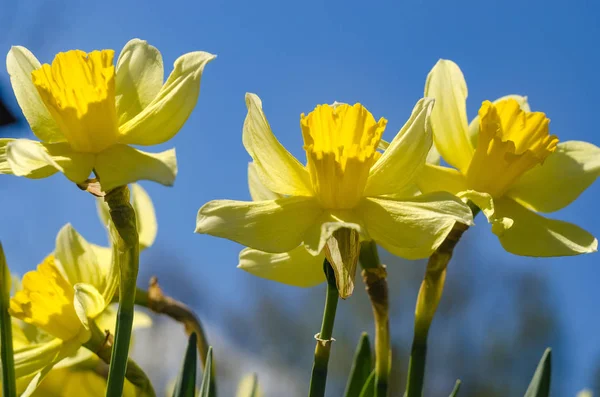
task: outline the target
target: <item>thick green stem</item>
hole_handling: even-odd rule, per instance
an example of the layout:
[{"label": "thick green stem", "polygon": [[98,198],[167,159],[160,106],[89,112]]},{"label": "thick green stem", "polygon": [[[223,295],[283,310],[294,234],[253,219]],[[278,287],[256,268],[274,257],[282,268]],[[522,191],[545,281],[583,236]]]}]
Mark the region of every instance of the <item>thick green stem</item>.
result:
[{"label": "thick green stem", "polygon": [[391,370],[391,351],[389,325],[389,304],[387,278],[385,266],[381,265],[377,251],[377,247],[375,241],[366,241],[361,244],[361,248],[359,260],[363,269],[362,274],[368,295],[370,299],[374,315],[375,331],[375,397],[386,397],[388,394],[389,375]]},{"label": "thick green stem", "polygon": [[11,283],[10,273],[6,262],[2,246],[0,243],[0,352],[2,367],[2,395],[6,397],[16,397],[16,384],[14,368],[14,358],[12,334],[12,325],[10,315],[8,311],[9,307]]},{"label": "thick green stem", "polygon": [[118,261],[120,270],[119,303],[114,344],[110,364],[106,397],[118,397],[122,395],[123,387],[128,361],[128,356],[133,322],[137,276],[139,263],[139,239],[137,229],[135,212],[129,201],[129,190],[126,185],[114,189],[106,194],[105,199],[110,211],[111,218],[117,233],[113,233],[112,239],[116,239],[118,251]]},{"label": "thick green stem", "polygon": [[329,357],[330,355],[331,343],[333,342],[332,335],[339,294],[336,286],[336,282],[334,272],[329,262],[326,258],[323,265],[327,280],[327,288],[325,304],[321,329],[320,333],[315,336],[317,340],[315,351],[309,393],[309,397],[323,397],[325,393]]},{"label": "thick green stem", "polygon": [[[423,393],[427,347],[427,340],[430,326],[442,296],[445,283],[447,266],[452,257],[453,251],[468,226],[457,222],[454,227],[443,242],[431,256],[428,261],[425,275],[419,290],[415,311],[414,333],[409,366],[406,393],[406,397],[422,397]],[[480,210],[470,202],[468,203],[473,213],[474,218]]]}]

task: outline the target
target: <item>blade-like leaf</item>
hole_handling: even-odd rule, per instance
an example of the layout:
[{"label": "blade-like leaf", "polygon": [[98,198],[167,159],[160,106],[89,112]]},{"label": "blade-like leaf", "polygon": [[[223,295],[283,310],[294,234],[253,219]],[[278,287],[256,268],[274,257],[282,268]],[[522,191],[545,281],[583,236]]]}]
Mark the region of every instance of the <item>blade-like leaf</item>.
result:
[{"label": "blade-like leaf", "polygon": [[539,363],[524,397],[548,397],[550,394],[551,372],[551,349],[547,347]]},{"label": "blade-like leaf", "polygon": [[372,371],[372,358],[369,338],[367,333],[363,333],[359,342],[354,356],[354,360],[352,366],[345,393],[345,397],[359,397],[363,387]]},{"label": "blade-like leaf", "polygon": [[461,381],[459,380],[457,380],[453,389],[449,397],[455,397],[457,396],[461,385]]},{"label": "blade-like leaf", "polygon": [[173,397],[195,397],[196,387],[197,359],[196,349],[197,341],[197,335],[193,331],[189,338],[182,369],[177,381],[173,394]]},{"label": "blade-like leaf", "polygon": [[211,377],[210,375],[212,371],[212,347],[209,347],[206,360],[206,364],[204,370],[202,382],[200,389],[199,397],[210,397],[210,387],[211,383],[210,379]]},{"label": "blade-like leaf", "polygon": [[364,384],[359,397],[374,397],[375,393],[375,371],[373,370]]},{"label": "blade-like leaf", "polygon": [[235,397],[259,397],[260,395],[257,374],[252,374],[245,376],[239,384],[237,392]]},{"label": "blade-like leaf", "polygon": [[0,349],[2,373],[2,395],[6,397],[16,397],[16,384],[14,368],[14,357],[12,339],[12,331],[11,318],[8,312],[10,298],[11,284],[11,276],[6,262],[2,246],[0,243]]}]

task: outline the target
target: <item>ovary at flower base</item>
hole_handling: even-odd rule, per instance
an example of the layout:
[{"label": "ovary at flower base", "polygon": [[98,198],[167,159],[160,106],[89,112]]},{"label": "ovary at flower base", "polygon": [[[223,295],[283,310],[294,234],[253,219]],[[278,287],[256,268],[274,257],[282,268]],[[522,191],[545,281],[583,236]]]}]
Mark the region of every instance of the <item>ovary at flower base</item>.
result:
[{"label": "ovary at flower base", "polygon": [[[444,239],[456,222],[472,224],[471,210],[454,196],[443,192],[414,197],[414,179],[423,166],[432,141],[428,118],[433,104],[432,100],[422,99],[416,105],[409,119],[384,153],[376,151],[386,124],[386,119],[376,120],[366,108],[359,104],[320,105],[300,120],[307,162],[304,166],[286,150],[274,136],[263,112],[261,100],[255,94],[246,94],[248,111],[243,130],[243,144],[253,160],[250,188],[256,201],[250,202],[218,200],[207,203],[198,212],[196,232],[231,239],[250,248],[242,253],[242,268],[244,258],[258,261],[278,259],[286,263],[291,252],[311,259],[313,264],[327,256],[335,272],[340,296],[345,298],[352,293],[360,240],[371,239],[398,256],[411,259],[427,257]],[[285,270],[281,267],[271,266],[272,273],[265,267],[262,276],[286,283],[309,286],[322,280],[322,270],[314,269],[302,276],[302,269]],[[259,181],[253,186],[252,177]]]},{"label": "ovary at flower base", "polygon": [[57,54],[51,64],[41,64],[30,51],[23,47],[12,47],[7,56],[7,67],[12,86],[20,106],[33,132],[41,141],[22,139],[0,139],[0,173],[17,175],[35,179],[47,177],[60,171],[74,183],[84,183],[93,171],[100,180],[104,191],[140,180],[152,180],[165,185],[172,185],[177,172],[175,149],[155,154],[141,151],[128,145],[150,146],[166,142],[179,131],[195,106],[199,94],[201,78],[205,66],[215,56],[202,51],[187,53],[176,60],[171,74],[163,85],[163,64],[160,52],[145,41],[134,39],[126,44],[114,65],[114,50],[106,50],[87,52],[73,50]]},{"label": "ovary at flower base", "polygon": [[431,116],[435,147],[441,156],[451,167],[446,167],[433,163],[427,164],[416,183],[423,192],[447,191],[473,201],[487,217],[504,248],[511,253],[528,256],[561,256],[595,252],[597,248],[597,240],[586,231],[573,224],[543,217],[538,212],[550,213],[563,208],[575,200],[600,174],[600,149],[593,144],[579,141],[560,142],[557,136],[550,134],[549,120],[543,112],[531,112],[526,96],[510,95],[492,102],[484,101],[476,118],[467,124],[466,106],[467,88],[462,72],[456,64],[447,60],[440,60],[429,73],[425,88],[425,95],[435,98],[436,104]]}]

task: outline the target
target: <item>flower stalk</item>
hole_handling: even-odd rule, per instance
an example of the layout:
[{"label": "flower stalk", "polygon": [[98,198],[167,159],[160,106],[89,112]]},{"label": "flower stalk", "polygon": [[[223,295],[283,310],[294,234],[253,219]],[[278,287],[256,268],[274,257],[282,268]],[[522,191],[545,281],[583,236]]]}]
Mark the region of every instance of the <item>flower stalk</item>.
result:
[{"label": "flower stalk", "polygon": [[[409,364],[406,397],[421,397],[423,392],[427,347],[428,332],[442,296],[445,283],[447,266],[451,259],[455,248],[464,233],[469,227],[464,224],[457,222],[446,238],[430,257],[428,261],[425,275],[418,294],[415,311],[414,333]],[[468,204],[475,217],[479,212],[479,208],[469,201]]]},{"label": "flower stalk", "polygon": [[130,202],[130,194],[127,186],[121,186],[106,193],[104,199],[108,205],[111,218],[117,233],[112,233],[113,243],[116,243],[118,251],[118,262],[120,271],[119,296],[119,306],[116,325],[115,340],[110,361],[108,381],[106,396],[122,396],[124,381],[128,364],[128,355],[133,323],[137,276],[139,264],[139,239],[137,229],[135,212]]},{"label": "flower stalk", "polygon": [[8,311],[10,299],[11,280],[2,245],[0,243],[0,337],[0,349],[2,372],[2,395],[6,397],[16,397],[16,383],[14,367],[14,354],[13,347],[11,318]]},{"label": "flower stalk", "polygon": [[325,305],[320,333],[314,336],[317,340],[314,356],[314,360],[310,384],[309,397],[323,397],[325,392],[328,364],[332,342],[334,341],[332,335],[337,306],[339,295],[336,284],[335,275],[332,266],[326,258],[324,261],[324,270],[327,281],[327,287]]},{"label": "flower stalk", "polygon": [[378,254],[375,241],[366,241],[361,243],[360,258],[359,258],[362,268],[362,275],[371,304],[374,316],[375,328],[375,397],[386,397],[388,394],[388,383],[391,366],[391,354],[389,324],[389,304],[387,278],[387,273],[384,265],[381,265]]}]

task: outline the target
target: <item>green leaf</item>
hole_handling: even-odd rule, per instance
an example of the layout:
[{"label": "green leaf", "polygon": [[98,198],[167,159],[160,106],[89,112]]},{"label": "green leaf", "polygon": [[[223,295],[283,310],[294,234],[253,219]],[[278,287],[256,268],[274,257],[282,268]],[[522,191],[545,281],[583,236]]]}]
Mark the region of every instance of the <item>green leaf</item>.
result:
[{"label": "green leaf", "polygon": [[14,356],[12,338],[12,327],[11,318],[8,311],[10,301],[11,281],[11,276],[6,262],[2,246],[0,243],[0,352],[2,367],[2,395],[6,397],[16,397],[16,384],[14,368]]},{"label": "green leaf", "polygon": [[353,362],[345,393],[345,397],[360,397],[362,389],[372,371],[372,358],[369,338],[367,333],[363,333],[359,342],[355,353]]},{"label": "green leaf", "polygon": [[211,392],[211,383],[212,361],[212,347],[209,347],[207,354],[206,363],[204,370],[201,388],[200,389],[199,397],[209,397]]},{"label": "green leaf", "polygon": [[245,376],[239,384],[236,395],[236,397],[259,397],[261,393],[260,394],[259,388],[257,374],[251,374]]},{"label": "green leaf", "polygon": [[547,347],[539,363],[524,397],[548,397],[550,394],[551,372],[551,349]]},{"label": "green leaf", "polygon": [[457,380],[453,389],[449,397],[456,397],[458,394],[459,390],[461,386],[461,381],[459,380]]},{"label": "green leaf", "polygon": [[367,379],[360,393],[359,397],[374,397],[375,393],[375,370],[373,370]]},{"label": "green leaf", "polygon": [[173,394],[173,397],[195,397],[196,387],[197,359],[196,349],[197,347],[197,335],[193,331],[189,338],[182,369],[177,381]]}]

